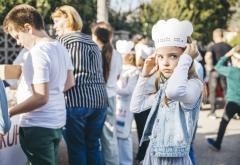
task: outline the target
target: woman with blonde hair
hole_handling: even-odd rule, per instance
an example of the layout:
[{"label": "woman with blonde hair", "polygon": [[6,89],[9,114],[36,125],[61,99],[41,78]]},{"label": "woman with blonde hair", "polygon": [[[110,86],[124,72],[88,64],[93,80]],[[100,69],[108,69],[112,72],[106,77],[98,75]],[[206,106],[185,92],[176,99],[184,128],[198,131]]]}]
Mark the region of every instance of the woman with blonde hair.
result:
[{"label": "woman with blonde hair", "polygon": [[74,74],[76,85],[66,92],[67,120],[64,132],[64,136],[67,144],[69,161],[70,164],[80,164],[85,165],[89,164],[94,165],[101,165],[103,162],[100,144],[100,138],[106,114],[107,100],[107,96],[103,74],[102,65],[102,58],[100,50],[96,44],[92,41],[91,37],[81,32],[83,24],[80,16],[76,10],[72,7],[67,5],[59,7],[53,12],[52,17],[54,24],[54,28],[58,36],[57,38],[69,51],[74,67]]}]

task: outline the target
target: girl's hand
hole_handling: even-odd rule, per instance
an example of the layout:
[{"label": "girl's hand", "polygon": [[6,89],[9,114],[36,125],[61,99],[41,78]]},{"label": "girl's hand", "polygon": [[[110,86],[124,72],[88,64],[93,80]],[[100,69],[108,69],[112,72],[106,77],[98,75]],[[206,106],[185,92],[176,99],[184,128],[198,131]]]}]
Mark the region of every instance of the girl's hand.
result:
[{"label": "girl's hand", "polygon": [[189,55],[193,58],[191,59],[194,59],[199,55],[197,47],[198,46],[194,43],[190,43],[192,44],[187,44],[187,46],[184,52],[184,53]]},{"label": "girl's hand", "polygon": [[148,77],[155,73],[158,69],[158,64],[156,62],[156,58],[155,54],[153,54],[150,56],[145,60],[142,72],[142,76],[144,77]]},{"label": "girl's hand", "polygon": [[236,52],[239,52],[240,47],[238,46],[231,49],[231,50],[227,52],[225,56],[228,57],[234,56],[232,55]]}]

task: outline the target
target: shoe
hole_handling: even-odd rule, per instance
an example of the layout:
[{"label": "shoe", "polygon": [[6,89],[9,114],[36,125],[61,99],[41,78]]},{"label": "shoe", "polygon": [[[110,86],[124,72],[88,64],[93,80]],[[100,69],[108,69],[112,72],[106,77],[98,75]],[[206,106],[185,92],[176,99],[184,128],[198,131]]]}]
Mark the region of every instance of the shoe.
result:
[{"label": "shoe", "polygon": [[217,145],[215,140],[211,138],[207,138],[206,141],[207,139],[207,143],[210,148],[215,151],[220,151],[221,147],[218,145]]},{"label": "shoe", "polygon": [[215,113],[209,113],[208,116],[208,118],[213,119],[217,119],[217,117]]},{"label": "shoe", "polygon": [[233,117],[233,119],[238,120],[240,119],[240,118],[239,114],[235,114]]}]

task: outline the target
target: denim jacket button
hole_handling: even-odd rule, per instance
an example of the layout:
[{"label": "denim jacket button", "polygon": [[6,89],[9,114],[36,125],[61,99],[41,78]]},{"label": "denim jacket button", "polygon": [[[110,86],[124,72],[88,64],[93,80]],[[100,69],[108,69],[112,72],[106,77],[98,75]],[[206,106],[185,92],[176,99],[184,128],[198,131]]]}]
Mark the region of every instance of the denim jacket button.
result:
[{"label": "denim jacket button", "polygon": [[157,119],[156,122],[159,123],[160,119]]},{"label": "denim jacket button", "polygon": [[154,151],[153,150],[152,155],[155,155],[157,153]]}]

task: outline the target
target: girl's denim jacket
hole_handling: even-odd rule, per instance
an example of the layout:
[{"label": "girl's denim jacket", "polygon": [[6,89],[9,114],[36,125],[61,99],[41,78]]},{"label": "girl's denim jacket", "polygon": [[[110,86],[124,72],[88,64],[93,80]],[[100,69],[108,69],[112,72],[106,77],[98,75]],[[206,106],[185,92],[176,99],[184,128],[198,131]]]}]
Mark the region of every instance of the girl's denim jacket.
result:
[{"label": "girl's denim jacket", "polygon": [[[148,100],[148,98],[145,86],[149,85],[146,78],[140,77],[137,84],[133,94],[130,107],[131,111],[136,112],[140,112],[145,109],[147,103],[152,105],[151,110],[145,125],[143,136],[140,143],[147,140],[150,140],[150,154],[157,157],[183,157],[189,154],[190,147],[194,131],[198,118],[198,114],[200,109],[202,90],[203,86],[202,82],[198,79],[188,79],[188,70],[191,65],[192,61],[191,57],[188,55],[182,55],[179,60],[178,64],[173,73],[171,77],[165,83],[160,86],[160,88],[155,97],[155,100],[151,102],[146,100]],[[170,99],[166,105],[164,101],[165,96]]]}]

